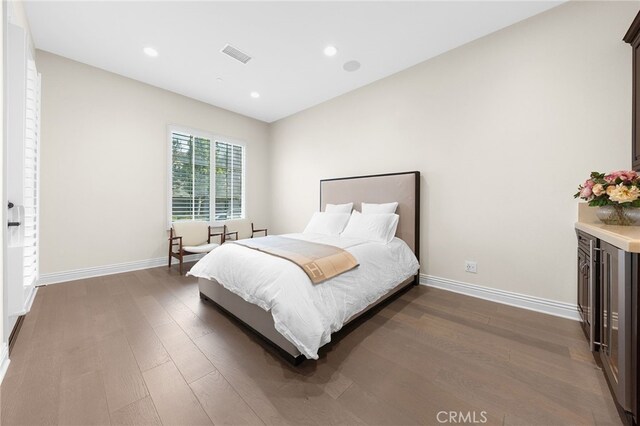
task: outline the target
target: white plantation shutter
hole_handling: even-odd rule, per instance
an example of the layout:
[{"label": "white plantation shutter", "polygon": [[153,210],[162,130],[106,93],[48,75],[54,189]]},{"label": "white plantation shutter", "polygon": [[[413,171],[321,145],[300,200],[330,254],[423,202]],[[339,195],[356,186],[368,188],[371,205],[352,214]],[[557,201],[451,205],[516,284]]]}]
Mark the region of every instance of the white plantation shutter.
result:
[{"label": "white plantation shutter", "polygon": [[38,263],[39,246],[38,242],[39,210],[38,198],[39,194],[39,153],[40,131],[40,90],[41,80],[33,60],[27,60],[26,93],[26,111],[24,157],[24,224],[23,274],[25,286],[32,286],[38,278],[39,267]]},{"label": "white plantation shutter", "polygon": [[189,220],[220,221],[244,218],[244,185],[245,163],[245,147],[237,143],[232,143],[187,130],[174,128],[170,132],[170,184],[171,192],[169,199],[170,222]]},{"label": "white plantation shutter", "polygon": [[244,217],[244,146],[220,141],[216,141],[216,148],[215,153],[216,157],[215,194],[215,220],[221,220],[239,219]]},{"label": "white plantation shutter", "polygon": [[210,221],[211,193],[211,147],[210,140],[172,131],[172,221],[191,220]]}]

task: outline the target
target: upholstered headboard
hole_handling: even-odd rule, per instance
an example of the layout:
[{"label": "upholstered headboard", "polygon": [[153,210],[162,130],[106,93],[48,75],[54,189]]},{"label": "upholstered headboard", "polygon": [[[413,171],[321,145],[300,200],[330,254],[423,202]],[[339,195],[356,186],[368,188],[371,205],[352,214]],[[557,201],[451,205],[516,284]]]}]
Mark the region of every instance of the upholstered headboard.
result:
[{"label": "upholstered headboard", "polygon": [[355,209],[360,210],[362,202],[369,203],[378,203],[399,202],[396,213],[400,216],[396,236],[406,242],[419,260],[420,177],[420,171],[408,172],[329,179],[320,180],[320,208],[322,212],[326,204],[339,204],[353,202]]}]

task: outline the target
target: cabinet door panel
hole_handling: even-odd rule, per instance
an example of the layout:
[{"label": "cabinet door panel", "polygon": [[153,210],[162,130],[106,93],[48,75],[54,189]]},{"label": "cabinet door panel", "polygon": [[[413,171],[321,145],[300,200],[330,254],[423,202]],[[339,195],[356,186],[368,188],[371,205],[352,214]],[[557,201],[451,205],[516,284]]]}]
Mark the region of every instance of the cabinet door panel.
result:
[{"label": "cabinet door panel", "polygon": [[607,251],[603,249],[601,260],[601,337],[600,353],[603,362],[609,363],[610,353],[610,297],[611,275],[611,254]]},{"label": "cabinet door panel", "polygon": [[585,256],[581,250],[578,250],[578,265],[577,275],[578,279],[577,286],[577,299],[579,312],[581,316],[583,321],[585,321],[585,307],[584,303],[585,299],[584,290],[584,277],[585,279],[584,270],[584,266],[586,261]]},{"label": "cabinet door panel", "polygon": [[630,324],[631,304],[631,284],[630,254],[607,243],[601,242],[600,297],[600,322],[601,326],[600,343],[600,357],[604,371],[614,392],[616,398],[620,405],[628,411],[631,406],[630,354],[631,344]]},{"label": "cabinet door panel", "polygon": [[590,260],[587,258],[585,261],[582,283],[583,283],[582,293],[583,299],[583,303],[584,319],[587,326],[587,331],[590,332],[589,328],[591,321],[591,295],[589,287],[590,285],[590,275],[591,267]]},{"label": "cabinet door panel", "polygon": [[610,262],[609,266],[611,277],[608,289],[608,320],[609,332],[607,354],[608,352],[608,362],[616,382],[617,384],[619,381],[619,346],[619,324],[618,320],[619,316],[619,279],[616,268]]}]

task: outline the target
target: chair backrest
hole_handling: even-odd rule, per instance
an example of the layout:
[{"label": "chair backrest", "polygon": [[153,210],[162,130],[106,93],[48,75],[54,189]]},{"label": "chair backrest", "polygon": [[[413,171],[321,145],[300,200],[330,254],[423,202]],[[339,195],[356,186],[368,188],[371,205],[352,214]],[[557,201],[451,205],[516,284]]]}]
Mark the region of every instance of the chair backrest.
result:
[{"label": "chair backrest", "polygon": [[174,235],[182,237],[182,242],[184,246],[197,246],[208,242],[208,231],[209,223],[204,221],[181,221],[173,223]]},{"label": "chair backrest", "polygon": [[251,238],[251,221],[248,219],[239,219],[237,220],[231,220],[226,223],[229,232],[238,232],[238,238],[240,239]]}]

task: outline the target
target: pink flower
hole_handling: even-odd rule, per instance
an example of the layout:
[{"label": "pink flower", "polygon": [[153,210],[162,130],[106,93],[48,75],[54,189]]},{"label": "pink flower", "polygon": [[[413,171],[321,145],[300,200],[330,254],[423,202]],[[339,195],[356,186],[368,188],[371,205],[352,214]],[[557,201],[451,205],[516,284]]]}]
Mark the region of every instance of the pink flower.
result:
[{"label": "pink flower", "polygon": [[582,188],[580,192],[580,197],[586,199],[588,199],[592,194],[592,189],[589,187],[586,186]]},{"label": "pink flower", "polygon": [[620,171],[615,171],[604,177],[605,180],[609,183],[613,183],[619,178],[624,182],[631,181],[637,179],[638,175],[635,171],[626,171],[622,170]]},{"label": "pink flower", "polygon": [[623,171],[620,176],[623,181],[630,181],[634,180],[638,177],[637,172],[633,171]]},{"label": "pink flower", "polygon": [[585,181],[583,185],[583,187],[588,188],[594,188],[592,187],[596,184],[595,183],[593,180],[589,179],[590,180]]}]

